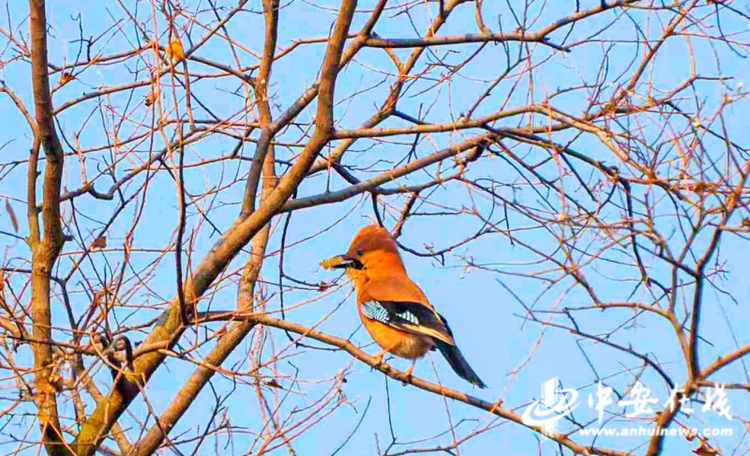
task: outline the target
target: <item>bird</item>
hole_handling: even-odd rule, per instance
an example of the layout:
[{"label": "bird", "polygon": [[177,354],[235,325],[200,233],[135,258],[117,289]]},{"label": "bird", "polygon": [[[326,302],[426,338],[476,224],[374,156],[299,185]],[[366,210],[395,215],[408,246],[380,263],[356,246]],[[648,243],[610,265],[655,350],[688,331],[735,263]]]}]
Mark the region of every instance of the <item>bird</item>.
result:
[{"label": "bird", "polygon": [[373,339],[383,350],[375,357],[379,366],[386,352],[413,361],[406,372],[407,378],[411,377],[416,361],[430,350],[439,350],[456,373],[465,380],[481,388],[487,387],[470,366],[457,346],[452,332],[445,318],[437,312],[420,287],[410,279],[399,252],[397,243],[386,228],[376,225],[367,225],[358,232],[352,241],[347,253],[324,260],[320,265],[327,269],[343,269],[353,281],[357,296],[357,307],[362,323]]}]

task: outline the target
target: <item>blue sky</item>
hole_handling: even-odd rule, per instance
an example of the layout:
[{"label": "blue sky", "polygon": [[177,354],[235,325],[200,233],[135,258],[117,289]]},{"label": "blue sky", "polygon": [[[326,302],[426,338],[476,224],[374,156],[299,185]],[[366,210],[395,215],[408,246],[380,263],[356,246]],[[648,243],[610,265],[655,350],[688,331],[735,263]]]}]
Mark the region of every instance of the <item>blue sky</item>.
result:
[{"label": "blue sky", "polygon": [[[541,383],[556,376],[564,388],[580,388],[582,400],[595,392],[597,378],[623,393],[642,366],[642,361],[560,330],[525,321],[523,304],[540,311],[592,305],[588,296],[567,277],[555,284],[519,275],[543,272],[551,267],[521,244],[495,232],[446,254],[445,262],[402,254],[410,274],[449,322],[462,352],[490,388],[481,392],[458,378],[438,354],[419,362],[414,374],[435,381],[434,364],[442,384],[519,411],[540,396]],[[348,375],[340,393],[347,402],[293,444],[300,454],[332,454],[362,418],[362,423],[341,453],[376,454],[390,445],[392,422],[397,444],[392,451],[452,444],[451,425],[458,439],[480,429],[488,429],[460,446],[461,455],[507,452],[556,452],[557,447],[531,431],[469,407],[390,380],[344,353],[291,347],[290,356],[275,364],[283,388],[278,397],[283,414],[312,405],[331,386],[327,381],[346,368]],[[646,49],[628,42],[642,33],[655,38],[664,24],[644,11],[631,10],[628,18],[617,10],[577,24],[568,42],[587,41],[565,56],[540,45],[534,52],[534,87],[523,77],[511,97],[513,78],[501,84],[475,115],[492,113],[508,98],[509,108],[527,103],[530,92],[538,102],[558,89],[595,83],[604,53],[610,45],[606,94],[622,83],[613,75],[633,71]],[[691,49],[700,75],[733,77],[724,83],[700,81],[678,101],[690,115],[711,116],[725,95],[742,93],[739,83],[747,84],[746,49],[686,36],[670,39],[638,91],[644,94],[646,82],[668,91],[687,77]],[[356,197],[342,203],[295,211],[289,227],[283,268],[289,276],[308,282],[332,281],[337,275],[319,267],[320,260],[345,251],[356,230],[374,220],[369,198]],[[702,363],[750,342],[747,314],[748,286],[742,274],[748,249],[745,238],[727,234],[718,253],[726,273],[713,278],[715,285],[704,292]],[[412,217],[399,242],[415,250],[446,248],[484,226],[471,209],[501,226],[506,223],[504,209],[462,183],[452,182],[421,195],[430,197],[417,212],[449,212],[453,215]],[[424,79],[410,84],[398,109],[415,116],[421,111],[429,122],[449,122],[470,107],[492,79],[506,68],[502,45],[489,44],[482,55],[443,85],[423,94],[446,71],[437,67]],[[70,2],[48,4],[51,61],[57,65],[76,59],[79,12],[86,37],[104,34],[116,20],[124,20],[122,33],[109,33],[94,46],[108,54],[132,49],[137,36],[117,2]],[[576,313],[576,324],[601,336],[627,323],[611,339],[656,359],[677,383],[685,383],[684,361],[670,326],[653,316],[626,309]],[[344,71],[337,82],[336,128],[356,128],[375,111],[393,80],[391,61],[381,49],[364,49]],[[71,142],[76,131],[82,148],[104,144],[118,114],[130,113],[117,132],[125,138],[150,122],[150,111],[139,104],[148,87],[87,101],[60,114],[58,124]],[[379,350],[360,326],[348,284],[325,296],[308,289],[284,289],[287,319],[313,326],[330,313],[319,329],[351,340],[373,354]],[[134,271],[147,267],[172,240],[178,217],[175,182],[163,171],[150,182],[143,215],[135,231]],[[248,161],[232,161],[185,170],[186,189],[193,194],[228,185],[213,203],[209,218],[220,230],[227,228],[239,210]],[[275,117],[315,81],[325,45],[307,45],[275,63],[269,91]],[[563,209],[562,202],[539,186],[530,186],[503,159],[484,157],[466,175],[472,179],[495,179],[504,199],[545,210],[550,220]],[[584,271],[604,301],[648,299],[643,287],[633,294],[639,271],[615,261],[632,262],[630,249],[614,246]],[[153,272],[148,289],[135,287],[127,300],[156,307],[136,314],[126,305],[112,311],[111,327],[154,319],[175,294],[174,254],[169,254]],[[215,439],[220,454],[245,454],[263,421],[253,390],[245,385],[226,402],[226,419],[239,429]],[[294,39],[327,36],[339,4],[295,1],[282,8],[279,46],[288,47]],[[343,161],[363,180],[401,161],[413,142],[412,135],[357,142]],[[129,83],[153,54],[88,69],[54,95],[56,106],[99,87]],[[135,217],[137,204],[132,204],[106,234],[112,251],[97,253],[81,269],[94,285],[122,265],[122,242]],[[237,80],[205,78],[192,84],[193,90],[221,116],[242,110],[244,95]],[[194,368],[187,362],[170,359],[147,385],[149,403],[161,411]],[[27,159],[30,131],[7,97],[0,97],[6,126],[0,133],[6,162]],[[407,38],[424,31],[436,4],[416,4],[411,19],[390,9],[374,31],[384,37]],[[506,219],[519,240],[547,253],[556,250],[559,227],[534,224],[511,208]],[[83,196],[75,200],[85,243],[92,242],[116,205]],[[248,12],[228,24],[229,33],[254,53],[262,52],[263,21],[256,1]],[[274,219],[274,230],[262,276],[269,310],[279,309],[278,264],[283,217]],[[0,195],[8,198],[21,220],[21,236],[27,235],[24,213],[26,167],[22,164],[0,179]],[[210,208],[208,197],[189,209],[189,229],[200,228],[187,258],[196,265],[218,238],[195,208]],[[695,405],[697,418],[677,417],[692,426],[732,427],[735,436],[718,442],[726,452],[746,441],[739,419],[730,422]],[[215,402],[208,387],[171,435],[197,436]],[[218,134],[187,148],[186,163],[228,155],[237,142]],[[747,99],[741,98],[723,112],[726,127],[736,144],[748,145],[745,115],[750,114]],[[18,61],[6,66],[2,79],[30,106],[29,65]],[[484,2],[485,24],[494,31],[512,31],[516,28],[506,2]],[[420,157],[476,134],[477,130],[423,136],[415,152]],[[572,12],[572,6],[564,3],[531,5],[532,31]],[[299,189],[299,198],[346,187],[345,181],[324,172],[307,179]],[[658,223],[674,249],[683,243],[669,199],[660,196]],[[439,35],[475,33],[473,3],[461,6]],[[210,310],[231,310],[236,304],[236,276],[201,304]],[[610,164],[616,159],[599,141],[585,136],[575,141],[575,148]],[[644,136],[659,137],[664,119],[645,113],[621,128],[644,129]],[[589,91],[576,90],[553,99],[554,106],[579,115]],[[23,268],[30,252],[23,242],[3,236],[9,265]],[[721,13],[721,28],[747,44],[747,20],[735,14]],[[98,167],[123,157],[125,151],[107,149],[87,155],[87,173],[92,179]],[[229,47],[214,39],[196,54],[235,66]],[[479,47],[475,44],[434,49],[447,63],[458,64]],[[223,367],[248,370],[247,350],[261,339],[257,331]],[[601,436],[596,445],[641,453],[643,438],[624,441]],[[263,352],[266,356],[290,344],[282,331],[268,328]],[[669,398],[663,381],[649,369],[641,378],[662,404]],[[84,314],[90,300],[80,280],[70,290],[75,313]],[[748,382],[744,364],[734,363],[715,378],[728,382]],[[391,228],[406,198],[388,196],[385,223]],[[650,255],[647,261],[651,275],[669,284],[671,270]],[[71,190],[81,185],[80,165],[70,159],[64,185]],[[729,391],[732,412],[746,417],[749,411],[743,393]],[[26,6],[10,4],[12,23],[25,34]],[[439,169],[433,166],[398,182],[405,186],[424,182]],[[66,255],[57,263],[61,276],[68,271],[79,247],[66,244]],[[665,454],[691,450],[697,445],[670,436]],[[543,151],[520,145],[513,151],[533,162],[548,155]],[[228,394],[234,382],[217,374],[212,384],[219,394]],[[721,143],[705,137],[710,157],[726,160]],[[153,30],[150,4],[139,2],[138,19]],[[607,242],[587,232],[577,241],[580,246],[602,247]],[[597,417],[584,403],[574,414],[579,423]],[[277,158],[288,161],[302,149],[278,147]],[[148,409],[141,398],[128,410],[141,420]],[[302,127],[285,131],[279,139],[286,142],[298,141]],[[650,422],[617,420],[607,426],[629,428]],[[580,188],[570,193],[589,208],[595,206]],[[603,43],[589,37],[613,20],[601,37],[619,41]],[[135,165],[126,157],[117,167],[118,178]],[[131,195],[144,180],[138,177],[122,191]],[[190,62],[191,74],[210,73],[209,68]],[[62,415],[73,416],[72,403],[60,401]],[[258,63],[251,54],[240,52],[242,65]],[[195,341],[196,334],[188,331],[181,341],[185,348]],[[573,131],[554,135],[557,143],[573,139]],[[147,156],[149,142],[136,146],[140,160]],[[53,309],[56,322],[66,322],[60,304]],[[467,265],[467,261],[504,271],[500,274]],[[496,126],[511,126],[528,121],[513,117]],[[352,30],[358,30],[368,14],[357,14]],[[619,208],[601,216],[613,220],[623,217]],[[380,126],[408,126],[405,121],[390,119]],[[227,270],[241,268],[247,257],[244,253]],[[100,191],[108,190],[109,181],[104,177],[95,184]],[[171,89],[164,87],[165,106],[172,106]],[[562,184],[575,189],[576,178],[567,175]],[[161,137],[154,135],[153,151],[164,147]],[[399,370],[409,366],[405,360],[389,360]],[[255,146],[247,144],[241,154],[251,158]],[[18,445],[6,439],[2,446],[8,453]],[[7,217],[0,217],[5,232],[13,231]],[[362,1],[358,8],[368,12],[375,3]],[[191,29],[193,43],[203,33],[196,26]],[[570,326],[570,320],[557,315],[552,321]],[[545,165],[542,172],[554,177],[554,165]],[[308,123],[315,106],[299,118]],[[108,373],[97,377],[106,390]],[[184,89],[176,89],[184,111]],[[196,120],[209,115],[196,107]],[[16,275],[14,285],[21,289],[24,280]],[[159,31],[167,30],[163,17],[159,17]],[[572,439],[587,445],[587,438],[573,435]],[[209,6],[186,4],[188,11]],[[733,3],[736,8],[747,12],[747,4]],[[634,189],[641,199],[648,187]],[[561,41],[568,28],[552,36]],[[409,50],[394,51],[404,60]],[[689,303],[691,288],[681,297]],[[17,359],[29,361],[22,349]],[[582,9],[600,2],[582,2]],[[290,382],[298,371],[300,384]],[[134,331],[133,340],[146,338]],[[236,2],[220,2],[229,9]]]}]

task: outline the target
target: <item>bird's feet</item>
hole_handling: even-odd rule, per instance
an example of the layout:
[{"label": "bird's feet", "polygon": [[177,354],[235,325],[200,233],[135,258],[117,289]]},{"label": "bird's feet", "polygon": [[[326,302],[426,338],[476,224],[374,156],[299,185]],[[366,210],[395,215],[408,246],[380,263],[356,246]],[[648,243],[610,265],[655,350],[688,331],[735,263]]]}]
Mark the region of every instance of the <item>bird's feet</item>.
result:
[{"label": "bird's feet", "polygon": [[385,364],[383,360],[385,355],[385,354],[389,352],[387,350],[383,350],[378,354],[374,357],[376,361],[376,363],[371,367],[374,369],[381,369]]},{"label": "bird's feet", "polygon": [[411,364],[407,369],[405,372],[405,376],[404,385],[405,386],[412,381],[412,375],[414,368],[414,364]]}]

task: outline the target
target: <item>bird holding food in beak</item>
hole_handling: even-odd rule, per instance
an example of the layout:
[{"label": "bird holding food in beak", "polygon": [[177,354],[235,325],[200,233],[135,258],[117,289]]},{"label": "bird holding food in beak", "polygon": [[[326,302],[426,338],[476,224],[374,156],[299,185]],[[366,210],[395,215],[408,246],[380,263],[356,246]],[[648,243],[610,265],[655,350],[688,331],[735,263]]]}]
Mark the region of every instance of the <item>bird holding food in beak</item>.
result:
[{"label": "bird holding food in beak", "polygon": [[410,279],[400,256],[396,242],[385,228],[375,225],[370,225],[361,229],[354,238],[346,254],[333,257],[320,263],[326,269],[343,269],[353,281],[357,294],[357,308],[363,324],[376,343],[384,350],[375,357],[381,362],[386,352],[412,360],[411,365],[405,373],[411,377],[416,360],[422,357],[430,350],[438,349],[458,375],[469,382],[481,388],[487,387],[470,366],[458,348],[446,319],[435,310],[420,287]]}]

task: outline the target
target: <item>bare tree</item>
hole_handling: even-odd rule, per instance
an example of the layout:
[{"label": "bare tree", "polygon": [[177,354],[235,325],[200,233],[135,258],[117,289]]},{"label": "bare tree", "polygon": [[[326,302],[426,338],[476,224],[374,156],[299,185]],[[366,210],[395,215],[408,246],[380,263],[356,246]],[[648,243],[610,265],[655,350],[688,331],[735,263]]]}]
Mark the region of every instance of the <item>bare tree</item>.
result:
[{"label": "bare tree", "polygon": [[[750,50],[748,5],[735,0],[542,2],[439,0],[313,2],[265,0],[55,2],[6,2],[2,28],[3,184],[5,245],[0,292],[3,454],[93,455],[148,456],[164,448],[177,454],[320,454],[315,441],[358,454],[460,453],[475,443],[547,454],[654,455],[687,445],[699,454],[747,454],[750,413],[744,405],[750,386],[745,357],[750,352],[745,271],[750,247],[750,165],[747,93],[741,83]],[[448,378],[425,380],[426,367],[407,377],[397,360],[379,365],[356,323],[347,279],[317,272],[317,261],[346,250],[350,235],[367,222],[389,227],[408,261],[444,278],[479,277],[482,299],[454,305],[457,335],[491,387],[485,395]],[[594,394],[605,385],[621,400],[645,384],[653,391],[672,391],[671,402],[634,421],[624,406],[612,405],[603,424],[646,425],[654,434],[611,441],[588,433],[603,426],[596,413],[561,418],[554,430],[523,418],[523,409],[540,398],[519,379],[551,371],[568,387]],[[686,411],[691,402],[712,407],[714,390],[727,391],[744,434],[725,439],[690,434],[702,421]],[[443,419],[420,423],[415,405],[445,408]],[[383,378],[386,386],[365,401],[360,378]],[[420,438],[409,442],[393,423],[409,415]],[[377,425],[365,420],[372,400],[386,406]],[[542,352],[568,342],[572,348],[551,364]],[[510,352],[515,365],[484,361]],[[662,429],[685,429],[684,439],[669,439]]]}]

